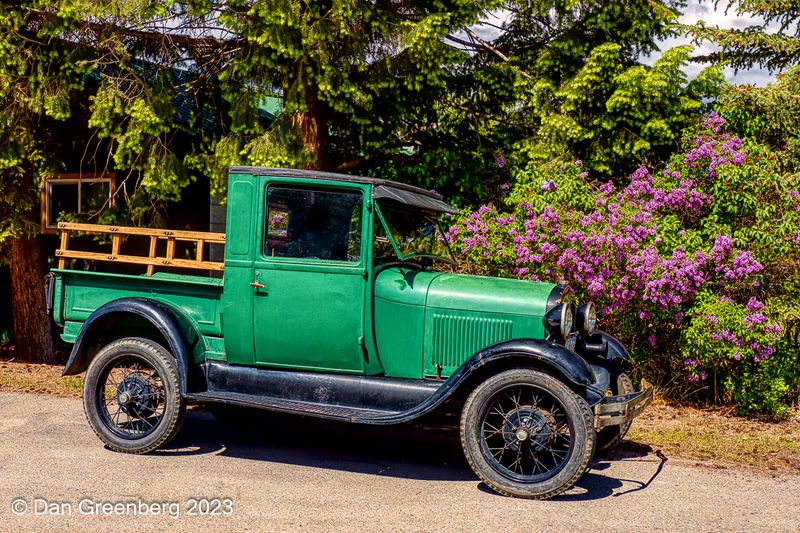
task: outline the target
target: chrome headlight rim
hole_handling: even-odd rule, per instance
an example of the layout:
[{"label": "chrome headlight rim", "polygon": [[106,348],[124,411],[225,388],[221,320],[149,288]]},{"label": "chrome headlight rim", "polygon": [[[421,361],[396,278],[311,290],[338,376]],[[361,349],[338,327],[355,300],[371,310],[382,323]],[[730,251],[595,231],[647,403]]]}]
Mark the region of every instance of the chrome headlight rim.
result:
[{"label": "chrome headlight rim", "polygon": [[578,308],[576,317],[578,325],[585,335],[589,336],[593,335],[596,330],[597,320],[596,305],[592,302],[586,302]]},{"label": "chrome headlight rim", "polygon": [[575,314],[574,305],[570,302],[564,302],[562,305],[560,321],[560,331],[562,339],[566,340],[572,331],[575,321]]}]

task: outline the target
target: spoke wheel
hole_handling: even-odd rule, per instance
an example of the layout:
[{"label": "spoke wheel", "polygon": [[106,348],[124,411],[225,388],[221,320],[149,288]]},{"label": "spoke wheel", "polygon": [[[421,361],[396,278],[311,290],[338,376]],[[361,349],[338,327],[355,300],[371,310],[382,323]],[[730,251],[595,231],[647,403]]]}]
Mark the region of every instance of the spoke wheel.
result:
[{"label": "spoke wheel", "polygon": [[565,410],[555,397],[540,387],[529,385],[511,385],[497,392],[482,408],[480,418],[482,437],[480,441],[481,450],[497,471],[513,480],[530,483],[546,479],[563,466],[569,454],[573,440]]},{"label": "spoke wheel", "polygon": [[127,338],[111,343],[102,349],[93,360],[87,372],[84,388],[84,411],[93,430],[108,447],[117,451],[132,453],[147,453],[168,442],[178,431],[186,407],[180,393],[177,365],[173,356],[157,343],[141,338]]},{"label": "spoke wheel", "polygon": [[588,404],[557,379],[536,370],[517,369],[501,373],[484,382],[474,391],[465,404],[461,424],[462,443],[468,461],[478,476],[497,492],[508,495],[542,499],[551,497],[572,487],[585,471],[593,452],[595,435],[592,426],[593,419]]},{"label": "spoke wheel", "polygon": [[157,370],[142,357],[134,355],[111,360],[103,370],[99,381],[103,385],[97,388],[98,396],[98,411],[107,427],[116,434],[123,438],[137,439],[148,435],[158,427],[165,413],[165,402],[166,390],[162,379]]}]

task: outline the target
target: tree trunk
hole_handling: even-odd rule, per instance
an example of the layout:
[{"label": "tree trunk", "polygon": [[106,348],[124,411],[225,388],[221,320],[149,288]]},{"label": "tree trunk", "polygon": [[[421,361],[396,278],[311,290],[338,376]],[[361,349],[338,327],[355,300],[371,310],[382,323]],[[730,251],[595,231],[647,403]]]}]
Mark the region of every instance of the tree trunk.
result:
[{"label": "tree trunk", "polygon": [[41,258],[41,246],[37,237],[19,236],[6,240],[9,253],[15,346],[17,355],[22,359],[39,362],[56,363],[50,327],[50,320],[47,315],[44,288],[44,270]]},{"label": "tree trunk", "polygon": [[313,157],[313,161],[305,165],[306,169],[321,170],[330,170],[328,129],[327,122],[324,117],[324,109],[318,97],[316,88],[308,87],[305,94],[306,106],[306,111],[294,113],[293,123],[299,134],[305,150],[309,154]]}]

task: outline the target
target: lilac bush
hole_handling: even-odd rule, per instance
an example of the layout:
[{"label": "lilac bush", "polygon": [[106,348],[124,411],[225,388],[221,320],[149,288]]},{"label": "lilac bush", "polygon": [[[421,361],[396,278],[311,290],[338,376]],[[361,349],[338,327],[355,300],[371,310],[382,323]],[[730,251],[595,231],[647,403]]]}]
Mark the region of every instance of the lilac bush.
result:
[{"label": "lilac bush", "polygon": [[782,415],[789,414],[782,400],[789,388],[784,372],[775,372],[776,367],[772,358],[785,332],[781,325],[769,319],[764,312],[765,303],[751,296],[746,304],[738,303],[730,298],[707,291],[702,293],[690,311],[688,325],[682,333],[681,352],[684,359],[682,365],[687,379],[695,384],[710,381],[709,386],[721,389],[745,411],[763,409]]},{"label": "lilac bush", "polygon": [[[763,184],[753,183],[760,160],[748,161],[749,148],[737,137],[724,132],[724,120],[713,112],[702,121],[667,165],[656,172],[644,165],[631,174],[623,185],[591,183],[581,161],[549,167],[531,166],[515,173],[515,184],[501,193],[501,199],[462,216],[446,235],[471,271],[533,280],[568,281],[580,298],[595,301],[606,325],[633,347],[636,356],[658,368],[665,380],[676,374],[698,383],[720,368],[733,371],[738,361],[751,360],[754,364],[769,359],[782,332],[780,325],[770,321],[753,296],[761,289],[767,267],[772,267],[774,251],[796,252],[800,241],[798,226],[800,194],[792,190],[780,197],[792,207],[760,212],[774,187],[765,192]],[[707,320],[696,315],[700,294],[706,303],[709,294],[744,308],[735,340],[731,330],[711,328],[714,314]],[[702,354],[688,348],[685,331],[706,335],[707,345]],[[718,354],[712,345],[745,342],[741,349]],[[698,322],[706,325],[705,329],[691,329]]]}]

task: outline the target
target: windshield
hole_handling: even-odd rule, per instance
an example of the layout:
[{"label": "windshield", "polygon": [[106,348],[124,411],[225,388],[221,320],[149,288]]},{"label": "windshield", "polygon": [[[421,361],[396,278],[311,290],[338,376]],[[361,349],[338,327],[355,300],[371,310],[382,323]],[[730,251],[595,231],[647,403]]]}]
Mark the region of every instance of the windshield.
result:
[{"label": "windshield", "polygon": [[[379,202],[379,212],[393,241],[399,251],[401,261],[414,257],[433,257],[454,263],[452,255],[446,243],[444,235],[436,218],[433,214],[406,208],[383,202]],[[381,237],[376,231],[376,241],[380,244]]]}]

